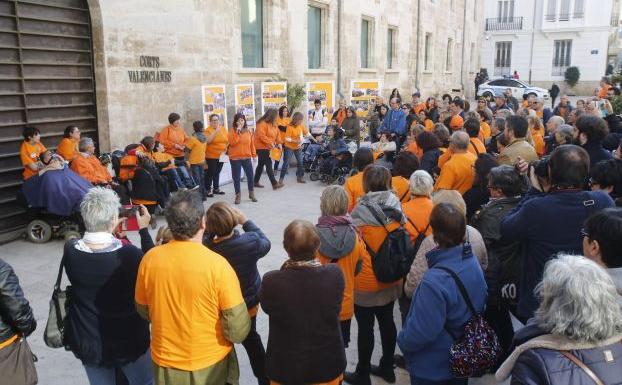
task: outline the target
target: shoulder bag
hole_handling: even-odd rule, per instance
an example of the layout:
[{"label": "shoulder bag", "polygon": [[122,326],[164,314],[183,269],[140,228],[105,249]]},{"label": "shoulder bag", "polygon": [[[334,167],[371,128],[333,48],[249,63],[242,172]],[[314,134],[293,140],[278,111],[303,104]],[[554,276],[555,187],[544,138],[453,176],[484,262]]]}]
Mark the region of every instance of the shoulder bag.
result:
[{"label": "shoulder bag", "polygon": [[57,348],[66,347],[65,338],[66,317],[70,299],[71,286],[67,286],[63,291],[60,287],[64,267],[65,253],[61,260],[57,277],[50,302],[48,318],[44,333],[44,341],[47,346],[53,348]]}]

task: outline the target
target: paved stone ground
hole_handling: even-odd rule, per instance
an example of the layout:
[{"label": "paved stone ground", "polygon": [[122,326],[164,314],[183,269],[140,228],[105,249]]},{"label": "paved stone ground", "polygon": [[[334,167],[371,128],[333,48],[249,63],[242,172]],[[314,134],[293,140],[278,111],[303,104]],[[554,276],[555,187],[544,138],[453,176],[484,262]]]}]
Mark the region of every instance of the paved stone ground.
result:
[{"label": "paved stone ground", "polygon": [[[71,352],[45,347],[42,336],[47,318],[48,304],[62,252],[63,241],[57,240],[41,246],[20,240],[1,246],[0,256],[14,267],[27,297],[30,301],[39,326],[29,340],[33,351],[38,357],[39,383],[43,385],[82,385],[88,383],[83,369],[80,363]],[[319,199],[323,186],[320,182],[309,182],[303,185],[295,183],[294,175],[291,171],[286,179],[286,187],[278,192],[268,188],[257,190],[258,204],[244,199],[240,207],[250,219],[254,220],[272,241],[272,248],[269,254],[258,263],[261,274],[278,268],[287,257],[282,246],[282,232],[286,225],[294,219],[306,219],[315,223],[319,214]],[[236,346],[241,367],[241,384],[246,385],[256,384],[245,351],[241,345]],[[348,370],[353,370],[357,362],[356,339],[357,334],[356,323],[353,319],[352,332],[352,341],[347,351]],[[268,317],[260,311],[257,326],[265,345],[268,335]],[[233,185],[224,186],[225,195],[217,199],[207,200],[208,204],[220,199],[233,202]],[[397,384],[410,384],[409,377],[404,370],[396,369]],[[372,362],[378,362],[381,350],[379,336],[376,331],[376,345]],[[471,384],[494,384],[492,377],[470,381]],[[130,238],[139,246],[138,234],[130,234]],[[395,318],[399,328],[399,310],[395,306]],[[382,380],[373,377],[373,384],[385,384]],[[158,225],[164,224],[164,218],[158,217]],[[265,175],[263,184],[270,185]]]}]

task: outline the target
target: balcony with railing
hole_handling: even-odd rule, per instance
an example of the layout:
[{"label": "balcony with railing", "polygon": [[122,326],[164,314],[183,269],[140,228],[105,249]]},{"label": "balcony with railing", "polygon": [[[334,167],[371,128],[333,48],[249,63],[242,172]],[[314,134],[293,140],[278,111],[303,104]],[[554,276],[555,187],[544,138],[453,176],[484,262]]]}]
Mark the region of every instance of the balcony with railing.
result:
[{"label": "balcony with railing", "polygon": [[487,18],[486,22],[485,31],[501,31],[518,30],[522,30],[523,21],[523,17],[504,17],[500,18]]}]

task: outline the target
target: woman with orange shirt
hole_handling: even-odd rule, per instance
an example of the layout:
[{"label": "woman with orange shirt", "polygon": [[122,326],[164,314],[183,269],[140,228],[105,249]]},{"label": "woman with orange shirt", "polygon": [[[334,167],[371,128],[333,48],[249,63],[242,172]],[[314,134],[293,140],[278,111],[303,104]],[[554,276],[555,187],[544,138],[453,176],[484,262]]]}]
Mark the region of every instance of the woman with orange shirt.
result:
[{"label": "woman with orange shirt", "polygon": [[254,179],[252,163],[252,158],[256,158],[256,153],[253,136],[252,132],[248,128],[244,114],[239,113],[234,116],[233,122],[233,126],[229,131],[229,146],[228,153],[230,160],[235,192],[235,204],[239,204],[241,200],[241,190],[240,181],[242,168],[246,176],[249,195],[249,199],[253,202],[257,202],[254,192]]},{"label": "woman with orange shirt", "polygon": [[279,184],[283,185],[284,178],[289,166],[289,161],[292,155],[295,156],[297,163],[297,169],[296,174],[298,183],[306,183],[304,179],[304,165],[302,157],[302,153],[300,148],[304,137],[309,136],[309,132],[303,123],[304,115],[297,111],[292,117],[291,123],[287,127],[286,133],[284,137],[284,159],[279,181]]},{"label": "woman with orange shirt", "polygon": [[529,129],[535,150],[538,156],[541,157],[545,154],[544,129],[542,122],[543,121],[535,116],[528,116]]},{"label": "woman with orange shirt", "polygon": [[38,172],[43,166],[39,158],[42,153],[48,149],[40,142],[40,131],[34,127],[25,127],[23,131],[24,142],[22,144],[20,148],[20,158],[24,168],[23,175],[24,181],[38,174]]},{"label": "woman with orange shirt", "polygon": [[[283,143],[287,129],[287,126],[290,124],[291,120],[288,107],[286,106],[281,106],[278,111],[278,116],[276,124],[279,130],[279,143]],[[274,171],[278,171],[279,167],[278,168],[280,161],[275,159],[273,167]]]},{"label": "woman with orange shirt", "polygon": [[419,168],[419,160],[415,154],[403,150],[396,158],[392,172],[393,173],[392,182],[393,191],[402,204],[410,200],[409,181],[410,176]]},{"label": "woman with orange shirt", "polygon": [[205,185],[205,181],[204,177],[205,173],[205,156],[207,143],[206,142],[207,139],[204,132],[204,126],[202,121],[195,121],[193,124],[194,134],[186,141],[186,146],[190,151],[188,161],[192,177],[197,185],[198,185],[201,196],[204,201],[206,200],[207,192]]},{"label": "woman with orange shirt", "polygon": [[76,126],[69,126],[65,128],[65,129],[63,138],[59,144],[57,148],[57,154],[63,157],[63,159],[70,163],[75,157],[78,153],[78,145],[80,138],[80,129]]},{"label": "woman with orange shirt", "polygon": [[210,124],[205,131],[206,140],[205,155],[205,159],[207,166],[205,173],[205,189],[207,197],[213,197],[214,194],[221,195],[226,194],[219,189],[219,178],[223,165],[220,158],[227,148],[228,142],[228,133],[226,129],[221,123],[219,115],[215,114],[211,114],[209,118]]},{"label": "woman with orange shirt", "polygon": [[254,187],[263,188],[264,186],[259,183],[264,167],[274,190],[283,187],[283,184],[277,183],[272,166],[272,162],[270,158],[270,150],[278,145],[280,141],[278,137],[278,128],[276,124],[278,113],[277,109],[268,109],[262,117],[257,121],[254,142],[258,158],[258,163],[255,170],[254,183]]},{"label": "woman with orange shirt", "polygon": [[355,153],[353,157],[353,164],[358,172],[354,175],[347,178],[343,186],[348,196],[349,203],[348,208],[348,212],[352,211],[360,198],[364,195],[362,176],[363,178],[363,172],[366,167],[374,162],[374,158],[372,150],[366,147],[360,147]]}]

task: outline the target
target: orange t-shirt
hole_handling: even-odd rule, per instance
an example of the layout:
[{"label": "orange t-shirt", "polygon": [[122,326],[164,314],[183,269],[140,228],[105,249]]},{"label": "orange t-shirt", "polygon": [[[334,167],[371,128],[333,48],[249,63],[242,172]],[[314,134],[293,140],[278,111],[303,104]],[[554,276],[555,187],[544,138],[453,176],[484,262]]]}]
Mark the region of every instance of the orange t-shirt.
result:
[{"label": "orange t-shirt", "polygon": [[[358,236],[352,251],[348,255],[338,259],[335,263],[341,270],[343,274],[345,283],[344,292],[340,314],[340,321],[348,320],[352,318],[354,311],[354,282],[357,264],[368,254],[364,243]],[[317,259],[324,265],[331,263],[332,258],[328,258],[317,252]]]},{"label": "orange t-shirt", "polygon": [[[224,126],[221,126],[218,132],[214,138],[211,143],[207,143],[205,149],[205,159],[219,159],[222,154],[226,151],[228,143],[228,133]],[[205,135],[208,137],[214,134],[215,128],[209,125],[205,131]]]},{"label": "orange t-shirt", "polygon": [[453,132],[454,131],[462,129],[464,122],[463,118],[458,114],[451,116],[450,124],[450,128]]},{"label": "orange t-shirt", "polygon": [[425,119],[424,123],[425,131],[428,132],[432,132],[432,131],[434,127],[434,123],[433,121],[429,119]]},{"label": "orange t-shirt", "polygon": [[37,175],[39,173],[30,169],[27,165],[38,163],[40,154],[47,150],[45,146],[41,143],[32,144],[28,141],[24,141],[20,148],[20,157],[22,164],[24,167],[23,176],[24,180],[26,180],[33,176]]},{"label": "orange t-shirt", "polygon": [[481,123],[480,121],[480,139],[483,143],[487,139],[491,137],[491,129],[490,125],[486,122],[482,121]]},{"label": "orange t-shirt", "polygon": [[411,227],[414,224],[413,230],[418,233],[424,231],[428,227],[424,234],[427,236],[433,232],[430,226],[428,228],[431,212],[433,208],[433,201],[428,197],[418,196],[413,198],[408,202],[402,204],[402,209],[403,213],[408,219],[408,223]]},{"label": "orange t-shirt", "polygon": [[[378,281],[373,271],[371,257],[368,252],[363,259],[361,271],[359,273],[355,278],[355,290],[366,292],[376,292],[393,286],[401,283],[401,279],[391,283],[387,283]],[[392,231],[399,226],[395,221],[385,226],[386,230],[381,226],[364,225],[359,227],[359,230],[367,245],[372,251],[377,252],[387,235],[387,231]]]},{"label": "orange t-shirt", "polygon": [[410,199],[410,195],[409,190],[410,188],[408,180],[401,176],[392,176],[392,186],[393,190],[401,203],[408,202]]},{"label": "orange t-shirt", "polygon": [[425,110],[426,106],[427,105],[423,102],[421,102],[412,107],[414,111],[418,116],[421,111]]},{"label": "orange t-shirt", "polygon": [[531,134],[533,141],[534,146],[536,153],[539,157],[542,157],[545,153],[545,144],[542,132],[538,130],[531,129]]},{"label": "orange t-shirt", "polygon": [[279,142],[283,142],[285,135],[286,131],[282,131],[279,127],[280,126],[288,127],[291,121],[291,117],[282,118],[278,117],[276,121],[277,129],[278,127],[278,132]]},{"label": "orange t-shirt", "polygon": [[284,146],[290,149],[295,150],[299,149],[301,145],[303,137],[309,135],[309,130],[303,125],[305,124],[300,124],[296,126],[290,125],[287,126],[287,129],[283,139]]},{"label": "orange t-shirt", "polygon": [[170,154],[175,157],[179,157],[184,156],[184,150],[181,150],[174,147],[175,143],[176,144],[184,146],[188,138],[188,137],[183,127],[178,127],[171,125],[165,127],[160,131],[158,140],[160,141],[165,148],[165,152]]},{"label": "orange t-shirt", "polygon": [[197,138],[193,135],[188,139],[186,143],[186,147],[190,150],[188,161],[191,165],[197,165],[204,164],[206,156],[205,157],[207,142],[202,142]]},{"label": "orange t-shirt", "polygon": [[238,134],[236,129],[231,128],[228,134],[229,146],[228,151],[228,155],[231,160],[247,159],[257,157],[253,138],[253,134],[249,130],[243,131]]},{"label": "orange t-shirt", "polygon": [[469,152],[465,153],[454,153],[448,161],[442,166],[440,174],[435,184],[435,190],[437,191],[442,189],[449,190],[458,190],[462,194],[472,187],[474,179],[474,172],[473,167],[477,158]]},{"label": "orange t-shirt", "polygon": [[346,179],[343,187],[348,195],[349,203],[348,212],[352,211],[360,198],[365,194],[363,187],[363,172],[360,171],[356,174]]},{"label": "orange t-shirt", "polygon": [[165,166],[162,170],[163,171],[176,168],[173,156],[167,153],[155,151],[151,153],[151,156],[155,163],[163,163],[170,162],[169,165]]},{"label": "orange t-shirt", "polygon": [[57,153],[62,156],[65,160],[69,162],[73,160],[77,156],[78,152],[78,142],[71,138],[63,138],[59,144],[57,148]]},{"label": "orange t-shirt", "polygon": [[479,154],[486,153],[486,149],[483,143],[477,138],[470,138],[470,143],[468,147],[468,151],[477,157]]},{"label": "orange t-shirt", "polygon": [[346,118],[347,117],[347,113],[345,109],[339,109],[336,114],[336,118],[338,125],[338,127],[341,127],[343,122]]},{"label": "orange t-shirt", "polygon": [[278,135],[279,130],[276,125],[272,124],[262,121],[257,124],[254,138],[255,142],[255,146],[256,150],[263,150],[265,149],[270,150],[276,144],[280,142]]},{"label": "orange t-shirt", "polygon": [[221,318],[223,311],[231,309],[244,303],[236,273],[226,259],[199,243],[173,240],[166,244],[153,248],[146,253],[141,261],[136,280],[135,299],[137,304],[147,306],[151,323],[151,357],[158,366],[188,371],[193,371],[209,367],[223,360],[232,349],[232,343],[225,338]]},{"label": "orange t-shirt", "polygon": [[598,98],[603,99],[605,99],[609,90],[612,86],[608,85],[604,85],[606,86],[601,87],[598,93]]},{"label": "orange t-shirt", "polygon": [[88,181],[94,184],[106,184],[111,182],[112,178],[107,169],[101,163],[95,155],[86,156],[79,152],[78,154],[71,163],[70,168],[76,173]]}]

